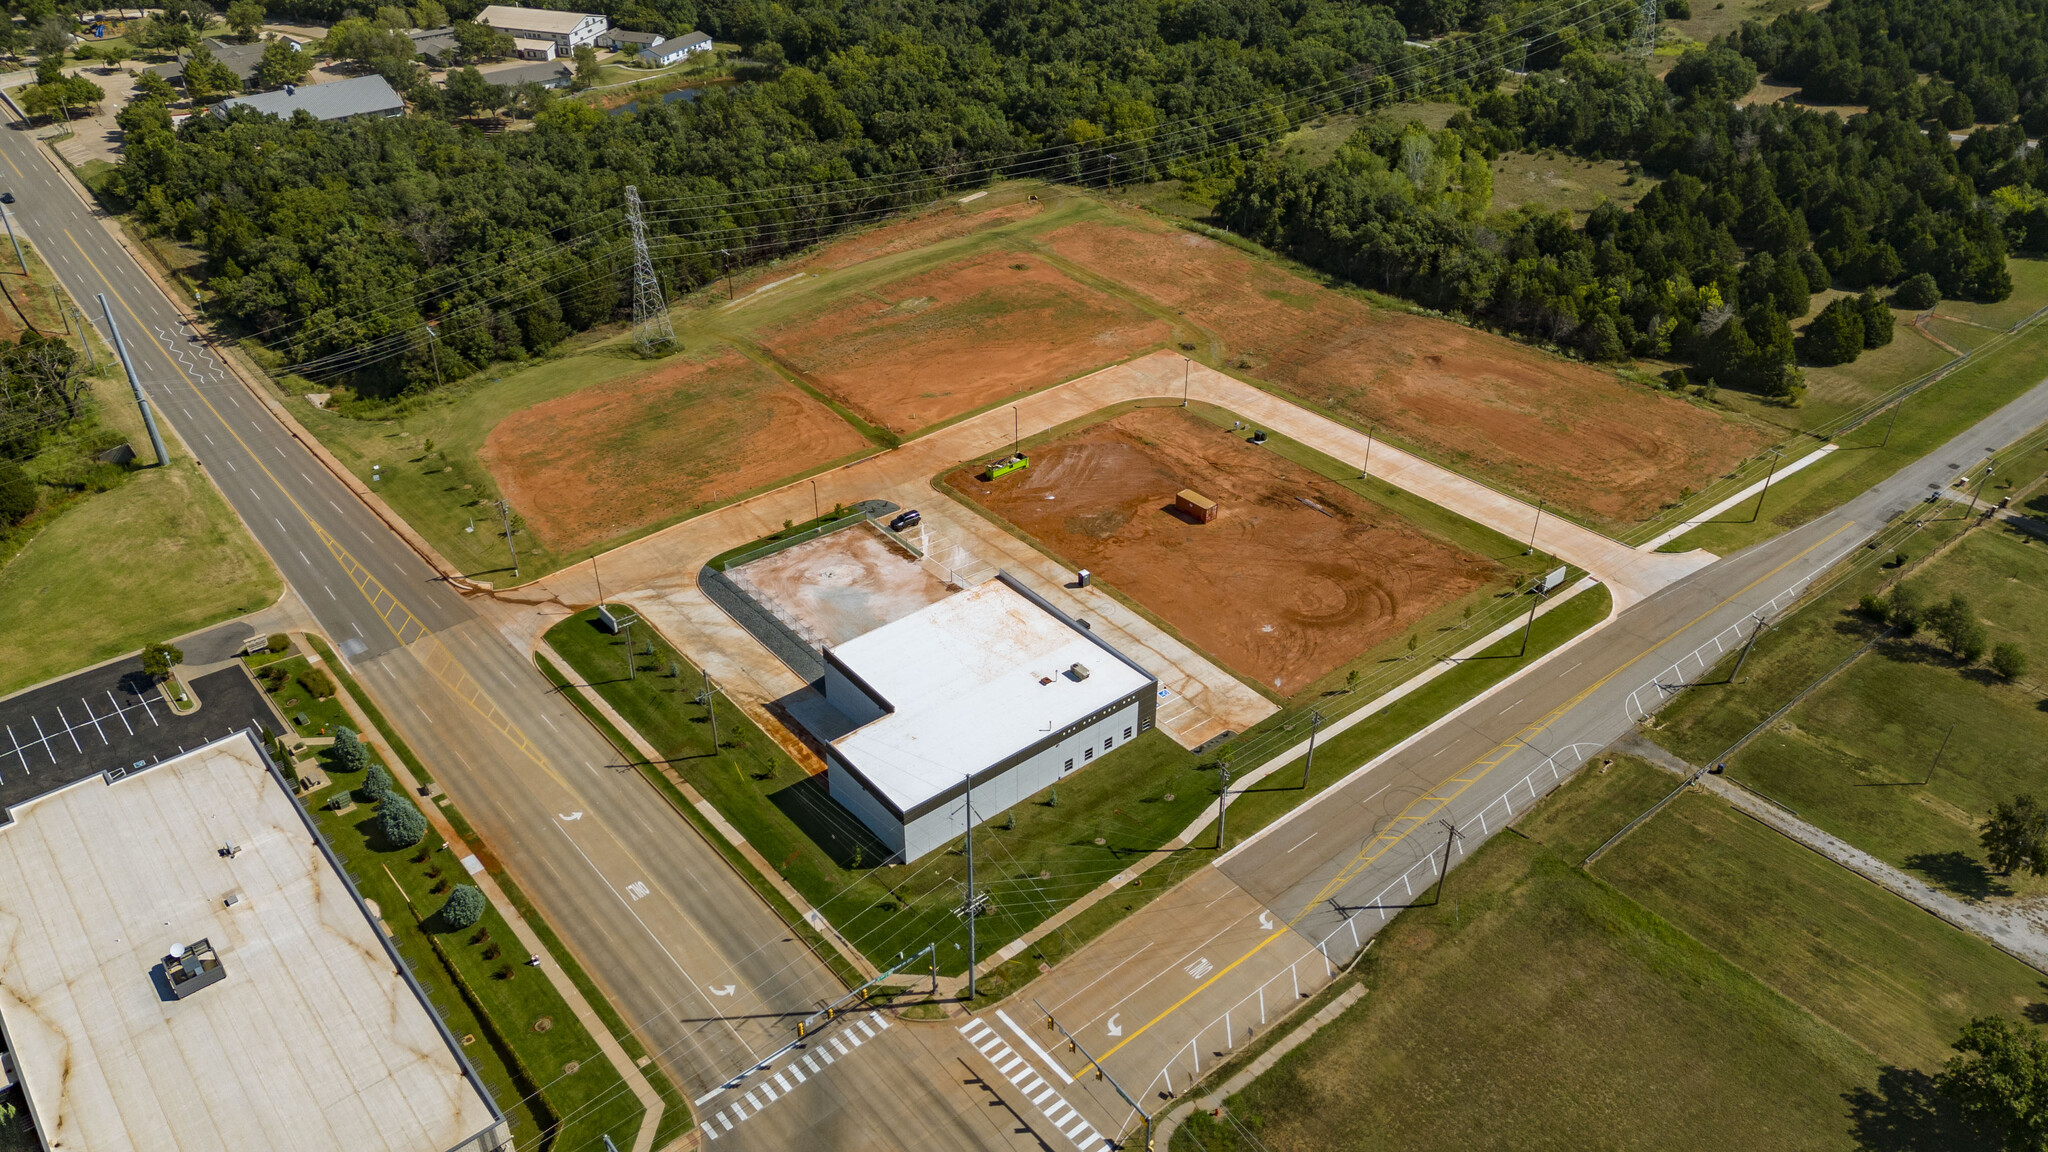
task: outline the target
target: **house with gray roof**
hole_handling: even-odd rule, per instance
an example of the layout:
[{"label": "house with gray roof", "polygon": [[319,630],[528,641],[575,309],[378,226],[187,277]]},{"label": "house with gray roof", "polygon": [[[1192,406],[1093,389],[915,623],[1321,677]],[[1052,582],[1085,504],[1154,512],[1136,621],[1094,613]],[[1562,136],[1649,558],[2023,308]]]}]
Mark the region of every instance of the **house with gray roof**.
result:
[{"label": "house with gray roof", "polygon": [[224,117],[234,108],[247,108],[288,120],[302,109],[322,122],[362,116],[387,117],[401,115],[405,110],[404,101],[384,78],[375,74],[315,85],[288,85],[281,90],[230,99],[213,106],[212,113]]},{"label": "house with gray roof", "polygon": [[[247,44],[234,41],[208,38],[202,45],[246,85],[250,83],[260,68],[267,43],[263,41]],[[168,81],[182,85],[184,67],[193,54],[189,51],[181,51],[175,62],[152,66],[146,70]],[[294,51],[302,51],[301,46],[296,41],[286,40]]]}]

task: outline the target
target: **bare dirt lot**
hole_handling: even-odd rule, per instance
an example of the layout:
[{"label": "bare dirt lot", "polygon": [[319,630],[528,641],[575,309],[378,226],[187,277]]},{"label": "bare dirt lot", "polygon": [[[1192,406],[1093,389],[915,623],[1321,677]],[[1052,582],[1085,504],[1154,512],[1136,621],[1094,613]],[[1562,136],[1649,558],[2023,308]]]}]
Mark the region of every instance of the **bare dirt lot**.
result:
[{"label": "bare dirt lot", "polygon": [[[1131,411],[1038,448],[1027,471],[984,484],[973,465],[948,475],[952,487],[1011,522],[1070,564],[1091,569],[1239,673],[1288,696],[1485,582],[1494,571],[1487,560],[1447,546],[1332,482],[1173,407]],[[1175,492],[1189,487],[1221,505],[1215,521],[1199,525],[1172,510]]]},{"label": "bare dirt lot", "polygon": [[978,254],[847,297],[827,311],[798,318],[760,333],[760,341],[826,392],[871,422],[897,432],[910,432],[1126,358],[1168,338],[1168,325],[1133,305],[1071,279],[1038,256],[1020,251],[999,250]]},{"label": "bare dirt lot", "polygon": [[665,520],[695,505],[734,495],[862,449],[868,442],[824,406],[750,361],[729,352],[701,362],[675,361],[640,375],[604,382],[515,412],[492,429],[479,456],[530,526],[551,549],[563,553]]},{"label": "bare dirt lot", "polygon": [[1583,365],[1445,321],[1377,308],[1351,295],[1330,291],[1205,236],[1136,221],[1114,224],[1086,220],[1055,231],[1042,241],[1053,251],[1186,314],[1222,341],[1232,367],[1359,420],[1378,423],[1465,471],[1476,472],[1615,526],[1636,522],[1750,454],[1764,441],[1762,432]]},{"label": "bare dirt lot", "polygon": [[907,553],[887,541],[879,531],[865,524],[835,532],[728,570],[727,576],[811,644],[824,646],[837,645],[910,614],[948,595],[948,587]]}]

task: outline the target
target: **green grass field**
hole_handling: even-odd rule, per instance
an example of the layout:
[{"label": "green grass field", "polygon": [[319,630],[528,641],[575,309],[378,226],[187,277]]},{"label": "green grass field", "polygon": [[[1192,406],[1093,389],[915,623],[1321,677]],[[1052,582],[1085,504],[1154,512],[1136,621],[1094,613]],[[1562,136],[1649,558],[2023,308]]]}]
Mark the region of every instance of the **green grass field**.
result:
[{"label": "green grass field", "polygon": [[[1731,761],[1729,774],[1797,810],[1806,820],[1929,881],[1969,897],[2048,890],[2040,879],[1994,876],[1985,866],[1975,829],[1994,803],[2018,792],[2040,792],[2048,760],[2048,714],[2041,707],[2044,690],[2028,677],[2008,684],[1981,666],[1961,670],[1925,631],[1910,642],[1882,642],[1806,699]],[[1867,572],[1786,621],[1754,653],[1739,684],[1688,691],[1662,713],[1653,739],[1694,762],[1704,763],[1859,647],[1877,629],[1853,611],[1854,600],[1888,573]],[[1939,558],[1911,570],[1906,582],[1932,600],[1960,592],[1968,598],[1995,642],[2016,642],[2038,670],[2048,658],[2048,606],[2038,593],[2048,575],[2048,546],[2012,530],[1980,526]]]},{"label": "green grass field", "polygon": [[[1723,520],[1702,524],[1661,548],[1672,553],[1702,547],[1723,555],[1799,526],[1867,490],[1908,463],[1926,455],[2048,377],[2048,322],[2034,325],[1959,368],[1938,383],[1908,399],[1900,409],[1888,445],[1881,446],[1891,417],[1883,415],[1837,440],[1842,450],[1772,486],[1754,523],[1746,519],[1752,504],[1730,511]],[[1897,339],[1918,339],[1903,331]]]},{"label": "green grass field", "polygon": [[1531,1148],[1966,1149],[1981,1147],[1933,1095],[1927,1078],[1957,1026],[1973,1012],[2033,1010],[2040,996],[2039,974],[1704,797],[1685,797],[1623,841],[1588,876],[1577,861],[1673,786],[1671,776],[1626,758],[1603,769],[1599,761],[1454,871],[1440,904],[1403,911],[1358,968],[1369,995],[1229,1101],[1227,1120],[1196,1113],[1175,1136],[1174,1150]]},{"label": "green grass field", "polygon": [[[81,667],[268,606],[283,590],[280,578],[224,500],[181,447],[174,447],[171,466],[136,470],[104,492],[82,488],[0,568],[0,695]],[[146,461],[149,448],[127,390],[99,380],[95,387],[104,424],[139,446]]]},{"label": "green grass field", "polygon": [[[259,680],[271,701],[292,726],[295,734],[301,738],[324,738],[332,736],[336,728],[353,724],[346,709],[333,693],[340,690],[328,668],[328,696],[315,696],[306,684],[314,665],[304,656],[293,656],[271,664],[268,674],[281,677],[275,681]],[[304,724],[298,720],[301,716],[306,718]]]},{"label": "green grass field", "polygon": [[1658,181],[1646,175],[1630,174],[1619,161],[1590,161],[1563,153],[1531,153],[1509,152],[1493,161],[1493,211],[1509,212],[1526,207],[1571,213],[1581,221],[1604,200],[1628,209],[1654,189]]}]

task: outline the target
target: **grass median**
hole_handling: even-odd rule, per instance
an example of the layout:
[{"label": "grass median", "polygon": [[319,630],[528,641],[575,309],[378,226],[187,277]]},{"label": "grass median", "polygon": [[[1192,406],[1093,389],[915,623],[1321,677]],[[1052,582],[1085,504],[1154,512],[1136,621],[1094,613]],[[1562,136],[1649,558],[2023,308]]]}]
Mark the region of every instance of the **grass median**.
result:
[{"label": "grass median", "polygon": [[[1595,763],[1453,871],[1440,903],[1401,912],[1356,970],[1369,994],[1228,1101],[1224,1117],[1195,1112],[1174,1137],[1174,1150],[1369,1146],[1389,1150],[1465,1147],[1830,1149],[1982,1146],[1931,1089],[1930,1076],[1963,1020],[1982,1011],[2022,1012],[2040,998],[2037,973],[1739,815],[1711,796],[1685,796],[1612,850],[1590,874],[1577,866],[1588,851],[1670,789],[1673,778],[1636,760]],[[1897,1142],[1903,1125],[1927,1143]]]}]

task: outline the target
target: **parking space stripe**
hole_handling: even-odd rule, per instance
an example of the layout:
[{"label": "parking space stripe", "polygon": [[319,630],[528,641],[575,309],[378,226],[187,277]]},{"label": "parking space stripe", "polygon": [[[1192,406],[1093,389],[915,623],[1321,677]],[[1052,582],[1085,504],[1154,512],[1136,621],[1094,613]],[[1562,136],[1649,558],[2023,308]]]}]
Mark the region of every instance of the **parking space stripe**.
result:
[{"label": "parking space stripe", "polygon": [[47,734],[42,731],[38,717],[31,716],[32,723],[36,729],[42,745],[52,764],[57,762],[53,751],[49,745]]},{"label": "parking space stripe", "polygon": [[81,696],[81,705],[85,707],[89,721],[92,723],[103,742],[103,746],[110,743],[107,738],[105,733],[99,722],[99,718],[94,714],[90,704]]},{"label": "parking space stripe", "polygon": [[128,724],[124,714],[124,710],[110,690],[106,693],[114,709],[114,715],[121,719],[131,737],[134,733],[132,726]]}]

